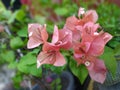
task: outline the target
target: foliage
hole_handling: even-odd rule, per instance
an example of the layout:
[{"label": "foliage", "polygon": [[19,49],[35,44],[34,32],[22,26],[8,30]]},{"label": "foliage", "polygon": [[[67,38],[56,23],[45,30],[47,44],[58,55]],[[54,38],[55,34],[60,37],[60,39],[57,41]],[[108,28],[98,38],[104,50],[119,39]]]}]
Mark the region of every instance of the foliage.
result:
[{"label": "foliage", "polygon": [[[36,56],[41,49],[41,47],[36,48],[38,49],[33,50],[29,50],[26,48],[27,42],[27,29],[28,23],[37,23],[37,22],[42,24],[47,23],[47,29],[50,34],[53,32],[53,25],[57,23],[58,27],[63,27],[64,23],[65,23],[66,17],[73,15],[77,15],[77,11],[79,7],[80,6],[73,1],[75,0],[63,0],[61,4],[56,3],[52,3],[51,0],[35,0],[37,1],[33,3],[33,9],[31,9],[31,7],[26,5],[22,5],[21,8],[15,11],[10,10],[6,9],[6,8],[0,0],[0,14],[1,12],[0,19],[0,25],[1,23],[4,27],[8,26],[11,33],[11,35],[3,35],[4,38],[7,38],[6,43],[7,44],[0,44],[0,63],[8,63],[8,67],[14,69],[16,69],[17,73],[16,72],[16,77],[13,78],[13,82],[14,81],[16,86],[18,86],[18,85],[22,80],[21,74],[24,75],[31,75],[35,76],[39,78],[42,78],[42,73],[44,73],[44,68],[46,68],[51,71],[58,73],[62,72],[62,71],[67,69],[69,67],[72,73],[80,80],[81,84],[83,84],[88,74],[88,72],[84,65],[76,66],[76,64],[72,57],[68,54],[69,55],[65,56],[68,60],[69,64],[69,66],[59,67],[57,67],[49,65],[42,65],[44,66],[37,69],[36,64]],[[100,58],[103,59],[108,69],[112,74],[114,76],[116,72],[117,63],[115,59],[120,60],[120,26],[120,13],[119,15],[120,10],[118,6],[114,5],[115,4],[102,3],[96,9],[99,15],[99,17],[98,21],[103,28],[104,30],[108,32],[114,36],[112,40],[108,43],[104,53]],[[89,4],[90,3],[85,4],[83,3],[85,2],[78,2],[87,9]],[[3,38],[0,35],[0,43]],[[15,2],[12,0],[11,5]],[[22,58],[20,54],[21,53],[23,54]],[[21,52],[19,52],[18,48],[19,50],[20,48]]]},{"label": "foliage", "polygon": [[69,65],[72,72],[77,78],[78,76],[78,78],[80,81],[82,85],[86,79],[88,75],[88,71],[84,65],[77,66],[77,63],[73,60],[75,59],[71,58],[70,61]]}]

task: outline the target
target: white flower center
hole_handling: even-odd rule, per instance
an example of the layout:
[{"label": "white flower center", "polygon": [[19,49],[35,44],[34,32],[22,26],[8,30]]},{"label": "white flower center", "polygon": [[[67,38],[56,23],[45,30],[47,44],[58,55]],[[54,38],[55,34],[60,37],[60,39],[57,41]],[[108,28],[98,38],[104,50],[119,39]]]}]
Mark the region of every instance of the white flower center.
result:
[{"label": "white flower center", "polygon": [[99,35],[99,33],[98,32],[94,32],[94,35]]},{"label": "white flower center", "polygon": [[85,12],[84,8],[80,8],[80,13],[82,14],[86,13]]},{"label": "white flower center", "polygon": [[86,61],[85,64],[85,66],[90,66],[90,62],[88,61]]}]

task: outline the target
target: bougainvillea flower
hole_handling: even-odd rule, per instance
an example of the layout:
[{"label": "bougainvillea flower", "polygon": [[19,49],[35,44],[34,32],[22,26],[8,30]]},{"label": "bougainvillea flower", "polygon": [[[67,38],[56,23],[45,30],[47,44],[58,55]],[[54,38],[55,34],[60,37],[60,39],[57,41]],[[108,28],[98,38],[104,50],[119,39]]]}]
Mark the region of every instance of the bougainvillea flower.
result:
[{"label": "bougainvillea flower", "polygon": [[53,64],[55,66],[63,66],[66,62],[64,58],[60,52],[59,50],[62,48],[63,49],[67,49],[67,50],[71,48],[72,46],[72,33],[69,31],[62,29],[64,30],[58,30],[57,26],[55,26],[54,29],[54,31],[51,43],[48,42],[44,43],[43,47],[43,51],[38,55],[37,62],[37,66],[39,67],[43,64]]},{"label": "bougainvillea flower", "polygon": [[95,61],[90,63],[89,61],[86,61],[85,64],[88,70],[90,77],[94,80],[101,83],[104,83],[106,76],[106,71],[107,71],[103,60],[95,59]]},{"label": "bougainvillea flower", "polygon": [[51,64],[55,66],[64,66],[62,65],[66,64],[65,58],[63,56],[60,52],[56,51],[48,51],[50,52],[46,51],[42,51],[42,53],[41,51],[37,58],[37,68],[38,68],[43,64]]},{"label": "bougainvillea flower", "polygon": [[86,11],[82,19],[84,21],[82,22],[86,22],[84,23],[91,21],[89,22],[93,22],[96,23],[98,19],[98,16],[95,10],[90,10]]},{"label": "bougainvillea flower", "polygon": [[27,5],[31,5],[32,1],[31,3],[31,0],[20,0],[21,2],[21,4]]},{"label": "bougainvillea flower", "polygon": [[[93,29],[91,30],[94,30],[89,32],[91,33],[87,33],[84,29],[85,32],[81,34],[83,34],[82,41],[74,45],[76,46],[72,47],[74,48],[74,55],[76,62],[77,60],[78,66],[79,64],[83,64],[87,67],[90,77],[94,80],[98,82],[103,83],[106,77],[106,68],[103,61],[98,59],[98,55],[99,57],[104,51],[105,44],[113,37],[110,34],[102,32],[101,34],[101,32],[96,35],[97,34],[93,34],[96,32],[96,28],[95,30]],[[88,40],[90,39],[86,37],[89,37],[90,34],[90,37],[93,37],[92,40]],[[83,39],[83,38],[87,38],[88,39]],[[97,27],[96,25],[95,27]],[[84,35],[85,33],[85,37]]]},{"label": "bougainvillea flower", "polygon": [[56,25],[54,28],[54,31],[51,43],[45,43],[43,47],[43,49],[44,51],[53,50],[59,51],[60,48],[68,50],[69,49],[72,47],[72,32],[68,30],[62,29],[63,30],[58,30],[58,28]]},{"label": "bougainvillea flower", "polygon": [[[106,77],[106,68],[103,61],[102,60],[98,60],[97,56],[93,56],[90,54],[89,56],[89,52],[88,54],[89,50],[90,46],[91,48],[91,44],[88,42],[87,42],[83,45],[79,45],[79,47],[77,46],[74,50],[74,55],[76,62],[77,60],[78,65],[81,64],[83,64],[87,67],[90,77],[94,80],[98,82],[103,83]],[[95,48],[97,48],[96,46]]]},{"label": "bougainvillea flower", "polygon": [[[81,37],[80,33],[81,35],[80,30],[76,29],[76,27],[78,20],[75,16],[70,16],[72,17],[68,17],[66,21],[66,23],[64,27],[65,30],[69,30],[73,32],[72,33],[73,38],[72,36],[73,42],[81,40],[80,39],[80,35]],[[80,27],[79,26],[79,28],[80,28]]]},{"label": "bougainvillea flower", "polygon": [[[64,27],[69,29],[70,30],[75,30],[76,28],[76,26],[82,26],[88,22],[91,22],[96,23],[96,22],[98,18],[98,16],[95,10],[88,10],[90,11],[86,11],[83,15],[82,18],[77,18],[74,16],[68,17],[66,21],[66,23]],[[80,9],[78,14],[81,13],[81,7]],[[82,12],[83,12],[83,11],[82,10]]]},{"label": "bougainvillea flower", "polygon": [[[78,14],[79,19],[78,17],[77,19],[75,16],[68,17],[66,21],[66,23],[64,27],[64,29],[68,29],[68,30],[72,31],[73,37],[73,41],[75,42],[80,40],[81,38],[81,32],[82,28],[85,24],[90,22],[95,23],[97,21],[98,17],[98,16],[95,10],[90,10],[85,12],[83,8],[80,8]],[[82,19],[81,17],[80,19],[80,15],[82,15]],[[98,26],[97,24],[96,27]]]},{"label": "bougainvillea flower", "polygon": [[76,27],[76,28],[81,31],[81,35],[82,41],[87,42],[85,41],[90,42],[94,39],[94,38],[98,36],[99,34],[97,31],[100,26],[98,25],[100,24],[94,24],[93,22],[89,22],[85,24],[82,28],[80,26],[80,30],[79,27]]},{"label": "bougainvillea flower", "polygon": [[30,24],[28,25],[28,29],[29,39],[27,44],[27,48],[29,48],[29,49],[37,47],[41,44],[45,43],[46,42],[48,38],[48,34],[46,30],[46,25],[34,24]]}]

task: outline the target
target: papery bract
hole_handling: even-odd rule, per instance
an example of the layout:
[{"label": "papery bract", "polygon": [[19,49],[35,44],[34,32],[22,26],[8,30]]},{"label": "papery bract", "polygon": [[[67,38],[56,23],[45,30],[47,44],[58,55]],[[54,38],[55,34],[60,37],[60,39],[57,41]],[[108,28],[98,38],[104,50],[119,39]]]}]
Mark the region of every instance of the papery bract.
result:
[{"label": "papery bract", "polygon": [[21,4],[30,5],[31,5],[32,1],[31,3],[31,0],[20,0],[21,2]]},{"label": "papery bract", "polygon": [[[55,66],[63,66],[66,62],[63,56],[60,52],[59,50],[62,48],[64,49],[68,49],[67,50],[71,48],[72,46],[72,33],[69,31],[62,29],[64,30],[58,30],[57,26],[55,26],[54,29],[53,37],[52,38],[52,42],[50,43],[48,42],[44,43],[43,47],[43,51],[38,55],[37,62],[37,66],[39,67],[43,64],[53,64]],[[45,58],[42,58],[43,57]]]},{"label": "papery bract", "polygon": [[84,15],[82,20],[86,23],[87,22],[92,22],[96,23],[98,19],[98,16],[95,10],[90,10],[86,11],[86,13]]},{"label": "papery bract", "polygon": [[[81,64],[83,64],[87,67],[90,77],[94,80],[98,82],[103,83],[106,77],[106,71],[107,71],[103,61],[98,60],[97,57],[98,56],[92,56],[92,55],[87,52],[89,52],[89,48],[91,48],[91,43],[87,42],[85,43],[83,44],[85,45],[80,45],[80,46],[75,48],[74,51],[74,55],[76,62],[77,60],[78,65]],[[101,62],[99,64],[99,66],[97,62]],[[93,47],[96,48],[98,47]]]},{"label": "papery bract", "polygon": [[[78,18],[77,18],[74,16],[68,17],[65,24],[64,28],[69,30],[72,31],[73,37],[73,41],[75,42],[80,40],[81,38],[81,32],[82,28],[86,23],[90,22],[95,23],[97,21],[98,17],[98,16],[95,10],[91,10],[84,12],[84,9],[82,8],[80,8],[78,14],[79,17],[80,17],[80,14],[83,13],[82,16],[82,18]],[[96,26],[97,28],[97,25]]]},{"label": "papery bract", "polygon": [[96,23],[96,22],[98,18],[98,16],[95,10],[90,10],[88,11],[87,11],[84,13],[82,18],[77,18],[74,16],[68,17],[66,21],[66,23],[64,27],[68,28],[70,30],[74,30],[75,28],[75,26],[82,26],[88,22],[91,22]]},{"label": "papery bract", "polygon": [[87,68],[89,72],[91,78],[96,81],[102,83],[103,83],[106,77],[106,68],[103,61],[98,59],[98,55],[99,57],[102,53],[103,55],[105,44],[113,37],[110,34],[106,33],[102,32],[104,31],[98,33],[97,30],[99,27],[99,25],[89,22],[90,23],[86,23],[83,27],[82,33],[81,36],[82,39],[81,42],[75,43],[73,49],[74,47],[74,55],[76,62],[77,60],[78,65],[80,64],[84,64]]},{"label": "papery bract", "polygon": [[85,8],[80,8],[78,14],[78,18],[77,18],[74,16],[68,17],[65,24],[63,29],[59,30],[58,29],[58,28],[55,24],[54,29],[53,36],[51,42],[47,42],[48,36],[47,32],[46,31],[46,25],[32,24],[29,25],[28,30],[29,35],[28,48],[33,48],[38,46],[41,44],[43,44],[42,50],[39,54],[37,58],[37,67],[39,68],[41,65],[46,64],[51,64],[55,66],[62,66],[67,63],[64,57],[60,52],[60,48],[61,49],[69,50],[71,48],[73,48],[74,53],[74,57],[77,62],[78,65],[83,64],[85,65],[88,70],[90,77],[94,80],[98,82],[103,83],[106,77],[106,74],[107,70],[105,66],[104,61],[99,59],[99,56],[103,54],[104,50],[104,48],[107,42],[112,39],[112,37],[109,33],[103,32],[103,30],[102,29],[99,33],[98,30],[100,27],[100,25],[96,23],[98,19],[98,16],[95,10],[89,10],[85,12],[84,9]]},{"label": "papery bract", "polygon": [[46,30],[46,25],[34,24],[30,24],[28,25],[28,29],[29,39],[27,44],[27,48],[29,48],[29,49],[37,47],[41,44],[42,44],[47,41],[48,37],[48,34]]},{"label": "papery bract", "polygon": [[41,51],[37,58],[37,68],[38,68],[43,64],[51,64],[55,66],[64,66],[62,65],[66,64],[66,62],[63,56],[60,52],[56,51],[48,51],[50,52],[46,51],[42,51],[42,53]]},{"label": "papery bract", "polygon": [[89,63],[92,65],[87,66],[88,71],[91,78],[96,81],[102,83],[104,83],[106,76],[106,68],[104,63],[103,60],[95,59],[94,64],[93,62]]}]

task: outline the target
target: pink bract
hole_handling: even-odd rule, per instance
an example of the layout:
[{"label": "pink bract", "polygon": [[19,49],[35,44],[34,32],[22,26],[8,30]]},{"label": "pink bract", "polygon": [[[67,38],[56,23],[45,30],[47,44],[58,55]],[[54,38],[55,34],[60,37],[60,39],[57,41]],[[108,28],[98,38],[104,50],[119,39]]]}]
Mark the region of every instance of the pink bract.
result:
[{"label": "pink bract", "polygon": [[27,48],[29,48],[29,49],[37,47],[42,44],[46,42],[48,38],[48,33],[46,31],[46,25],[34,24],[30,24],[28,25],[28,29],[29,39],[27,44]]},{"label": "pink bract", "polygon": [[[44,43],[43,47],[43,51],[38,55],[37,64],[38,67],[42,65],[43,64],[53,64],[55,66],[63,66],[66,62],[63,56],[60,52],[59,50],[62,48],[64,49],[68,49],[67,50],[71,48],[72,46],[72,33],[69,31],[62,29],[64,30],[58,30],[58,28],[56,25],[54,28],[53,38],[52,36],[52,42],[50,43],[48,42]],[[45,58],[42,58],[43,57]]]},{"label": "pink bract", "polygon": [[54,28],[53,38],[52,36],[52,41],[50,44],[49,42],[45,43],[43,47],[43,51],[52,50],[59,51],[60,48],[68,50],[69,49],[72,47],[72,32],[68,30],[62,29],[63,30],[58,30],[57,26],[56,25]]},{"label": "pink bract", "polygon": [[73,46],[74,52],[75,61],[76,60],[79,66],[79,64],[84,64],[87,68],[89,72],[91,78],[96,81],[102,83],[103,83],[106,77],[106,71],[107,71],[103,61],[98,59],[98,55],[99,57],[102,53],[103,55],[105,45],[112,37],[111,35],[102,31],[101,32],[97,32],[97,31],[99,27],[99,25],[97,24],[92,23],[94,22],[89,22],[85,24],[82,28],[83,29],[79,31],[81,31],[81,41],[77,43],[76,42]]},{"label": "pink bract", "polygon": [[65,24],[63,29],[58,30],[58,28],[55,24],[54,29],[54,30],[51,42],[47,42],[48,36],[48,34],[46,30],[46,25],[34,24],[29,24],[28,30],[29,36],[29,38],[27,46],[29,48],[33,48],[37,47],[42,44],[43,44],[42,50],[39,54],[37,58],[37,67],[39,68],[41,65],[46,64],[51,64],[55,66],[62,66],[66,64],[66,61],[64,57],[60,52],[61,48],[62,49],[68,50],[72,48],[74,53],[74,57],[78,65],[83,64],[85,65],[88,70],[90,77],[94,80],[98,82],[103,83],[106,77],[106,74],[107,70],[105,66],[104,61],[99,59],[99,56],[103,54],[105,46],[108,41],[112,39],[112,35],[108,34],[110,33],[103,32],[103,30],[102,29],[99,33],[98,30],[100,27],[100,25],[96,23],[98,19],[98,16],[95,10],[84,11],[84,8],[80,8],[78,14],[78,18],[77,18],[74,16],[68,17]]},{"label": "pink bract", "polygon": [[[79,17],[81,13],[82,14],[82,18],[77,18],[74,16],[68,17],[65,24],[64,29],[66,29],[72,31],[73,37],[73,42],[79,41],[81,38],[81,31],[84,25],[85,27],[85,24],[91,22],[91,23],[95,23],[97,21],[98,17],[98,16],[95,10],[91,10],[84,12],[84,9],[82,8],[80,8],[78,14]],[[97,28],[99,25],[94,26]]]},{"label": "pink bract", "polygon": [[21,2],[21,4],[30,5],[31,5],[31,0],[20,0]]},{"label": "pink bract", "polygon": [[48,51],[44,51],[40,52],[40,53],[37,58],[37,67],[38,69],[41,65],[46,64],[51,64],[55,66],[64,66],[62,65],[66,64],[66,62],[63,56],[60,52],[55,51],[51,51],[47,52]]},{"label": "pink bract", "polygon": [[90,77],[94,80],[101,83],[104,83],[106,76],[106,71],[107,71],[104,63],[103,60],[95,59],[95,60],[94,64],[93,62],[90,63],[92,64],[87,67]]},{"label": "pink bract", "polygon": [[[98,57],[96,56],[94,56],[90,53],[88,52],[90,51],[96,55],[96,52],[91,50],[90,47],[91,49],[91,43],[87,42],[86,41],[83,45],[79,44],[81,45],[77,46],[76,47],[74,50],[74,55],[76,62],[77,60],[78,65],[83,64],[87,67],[90,77],[94,80],[98,82],[103,83],[106,77],[106,71],[107,71],[103,61],[102,60],[98,60]],[[93,47],[96,48],[98,47]]]},{"label": "pink bract", "polygon": [[88,22],[91,22],[96,23],[96,22],[98,18],[98,16],[95,10],[90,10],[88,11],[87,11],[84,13],[82,18],[77,18],[74,16],[69,17],[66,19],[66,23],[64,27],[69,29],[70,30],[75,30],[75,27],[78,26],[82,26]]}]

